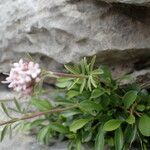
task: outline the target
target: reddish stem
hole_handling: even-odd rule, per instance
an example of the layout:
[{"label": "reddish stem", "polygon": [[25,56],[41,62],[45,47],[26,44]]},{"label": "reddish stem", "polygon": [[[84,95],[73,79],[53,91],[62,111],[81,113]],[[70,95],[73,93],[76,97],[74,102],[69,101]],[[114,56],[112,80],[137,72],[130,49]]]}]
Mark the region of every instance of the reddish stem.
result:
[{"label": "reddish stem", "polygon": [[75,106],[72,106],[64,108],[58,108],[46,111],[42,112],[38,112],[31,114],[23,116],[24,117],[14,119],[0,123],[0,126],[2,126],[6,124],[11,124],[21,120],[25,120],[33,118],[44,115],[52,113],[56,113],[64,111],[78,107],[76,106],[78,105],[73,105]]}]

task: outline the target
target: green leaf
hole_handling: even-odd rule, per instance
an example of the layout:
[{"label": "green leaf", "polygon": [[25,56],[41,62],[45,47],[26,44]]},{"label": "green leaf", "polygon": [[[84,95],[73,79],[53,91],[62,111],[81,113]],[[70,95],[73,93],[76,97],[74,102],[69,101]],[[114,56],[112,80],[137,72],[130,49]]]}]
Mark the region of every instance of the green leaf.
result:
[{"label": "green leaf", "polygon": [[66,111],[62,113],[61,112],[61,116],[63,116],[65,118],[71,117],[77,114],[80,114],[82,112],[78,110],[69,110],[67,111]]},{"label": "green leaf", "polygon": [[49,127],[53,130],[63,134],[69,133],[67,132],[69,131],[68,128],[63,126],[63,125],[56,123],[50,123]]},{"label": "green leaf", "polygon": [[86,85],[86,79],[83,79],[80,89],[80,93],[82,93]]},{"label": "green leaf", "polygon": [[44,140],[46,137],[46,135],[50,132],[50,128],[51,127],[48,126],[44,127],[38,132],[37,139],[40,141],[44,142]]},{"label": "green leaf", "polygon": [[30,128],[34,128],[39,126],[45,119],[38,119],[36,120],[31,123],[30,124]]},{"label": "green leaf", "polygon": [[92,113],[92,111],[99,111],[103,108],[102,107],[101,105],[94,102],[95,101],[86,100],[80,103],[80,109],[83,111],[87,112]]},{"label": "green leaf", "polygon": [[78,73],[73,67],[68,65],[64,65],[65,68],[70,72],[74,74],[78,74]]},{"label": "green leaf", "polygon": [[92,71],[92,75],[99,75],[104,73],[102,69],[98,68],[98,69]]},{"label": "green leaf", "polygon": [[123,102],[125,106],[127,109],[133,104],[137,97],[138,92],[136,91],[132,91],[134,90],[130,91],[125,94],[123,98]]},{"label": "green leaf", "polygon": [[143,111],[145,110],[145,106],[143,105],[137,105],[137,110],[142,112]]},{"label": "green leaf", "polygon": [[79,92],[74,90],[70,90],[67,94],[68,97],[71,98],[75,97],[75,96],[79,95]]},{"label": "green leaf", "polygon": [[70,131],[74,132],[75,134],[77,131],[78,130],[81,128],[91,120],[92,119],[77,119],[79,120],[75,120],[70,126]]},{"label": "green leaf", "polygon": [[9,114],[7,109],[4,103],[1,103],[1,106],[6,115],[10,118],[12,118]]},{"label": "green leaf", "polygon": [[97,88],[96,82],[95,81],[92,76],[88,77],[92,79],[90,79],[93,86],[93,87]]},{"label": "green leaf", "polygon": [[89,77],[87,82],[88,86],[88,88],[91,92],[92,91],[91,80],[91,78]]},{"label": "green leaf", "polygon": [[134,115],[130,114],[130,115],[126,120],[127,123],[131,124],[135,123],[135,119]]},{"label": "green leaf", "polygon": [[72,80],[72,78],[60,77],[56,79],[58,80],[56,81],[61,82],[68,82]]},{"label": "green leaf", "polygon": [[[29,122],[25,122],[25,123],[21,125],[21,124],[20,122],[20,127],[17,128],[19,128],[18,131],[21,127],[21,130],[25,131],[29,131],[31,128],[31,123]],[[18,124],[18,126],[19,126],[19,125]]]},{"label": "green leaf", "polygon": [[85,60],[83,58],[80,62],[82,74],[85,74]]},{"label": "green leaf", "polygon": [[84,59],[84,63],[86,74],[89,74],[90,72],[90,64],[87,64],[87,60],[85,56]]},{"label": "green leaf", "polygon": [[81,73],[80,66],[78,64],[74,64],[74,69],[79,75]]},{"label": "green leaf", "polygon": [[134,140],[136,136],[137,130],[136,126],[134,126],[128,125],[125,130],[124,135],[125,144],[126,143],[130,143],[130,146]]},{"label": "green leaf", "polygon": [[101,127],[99,129],[98,133],[96,137],[94,150],[104,150],[104,146],[105,142],[104,141],[104,137],[105,133],[103,129],[103,128],[102,124]]},{"label": "green leaf", "polygon": [[140,118],[139,123],[139,129],[142,134],[142,135],[146,136],[150,136],[150,117],[148,115],[144,115]]},{"label": "green leaf", "polygon": [[143,143],[143,150],[148,150],[147,145],[148,144]]},{"label": "green leaf", "polygon": [[119,128],[115,131],[115,150],[122,150],[124,142],[123,137],[123,133],[121,127]]},{"label": "green leaf", "polygon": [[14,102],[16,107],[19,112],[23,111],[21,109],[21,107],[19,103],[15,97]]},{"label": "green leaf", "polygon": [[69,91],[72,87],[73,89],[73,87],[79,80],[79,78],[78,78],[76,79],[75,79],[73,83],[68,87],[68,89]]},{"label": "green leaf", "polygon": [[90,64],[90,71],[92,71],[93,70],[96,58],[96,56],[97,55],[93,56]]},{"label": "green leaf", "polygon": [[120,120],[113,119],[108,121],[104,124],[104,130],[107,131],[112,131],[118,128],[119,128],[120,124],[121,126],[122,121]]},{"label": "green leaf", "polygon": [[12,136],[12,128],[11,124],[7,125],[10,126],[8,128],[9,132],[8,130],[9,134],[9,137],[11,140]]},{"label": "green leaf", "polygon": [[132,145],[132,144],[136,138],[137,131],[137,127],[135,125],[134,127],[131,133],[132,133],[130,137],[130,145]]},{"label": "green leaf", "polygon": [[105,79],[109,81],[113,80],[112,79],[112,77],[110,69],[106,66],[103,66],[103,64],[100,68],[102,71],[103,69],[103,74],[101,74],[101,78],[102,76],[104,80]]},{"label": "green leaf", "polygon": [[59,80],[56,84],[57,87],[62,88],[68,87],[70,85],[70,81],[59,82]]},{"label": "green leaf", "polygon": [[82,147],[80,138],[79,137],[75,140],[76,146],[76,150],[82,150]]},{"label": "green leaf", "polygon": [[41,100],[36,98],[32,98],[31,100],[31,104],[35,106],[38,110],[42,111],[46,111],[51,109],[52,107],[52,106],[49,101],[45,100]]},{"label": "green leaf", "polygon": [[115,143],[114,145],[114,137],[111,137],[107,139],[107,142],[108,146],[113,147],[114,147]]},{"label": "green leaf", "polygon": [[109,96],[105,94],[105,96],[104,94],[101,98],[101,104],[103,108],[108,108],[106,107],[110,104],[111,98],[110,100],[110,96]]},{"label": "green leaf", "polygon": [[124,136],[125,140],[125,143],[130,143],[130,146],[134,140],[135,140],[137,132],[137,127],[135,126],[128,125],[126,129],[125,130]]},{"label": "green leaf", "polygon": [[95,89],[92,91],[91,98],[97,98],[104,94],[105,92],[98,88],[96,89]]},{"label": "green leaf", "polygon": [[6,125],[1,132],[1,137],[0,141],[3,141],[4,138],[7,133],[8,129],[9,129],[9,125]]},{"label": "green leaf", "polygon": [[82,134],[82,142],[84,143],[85,142],[89,142],[92,138],[92,132],[90,131],[83,131]]}]

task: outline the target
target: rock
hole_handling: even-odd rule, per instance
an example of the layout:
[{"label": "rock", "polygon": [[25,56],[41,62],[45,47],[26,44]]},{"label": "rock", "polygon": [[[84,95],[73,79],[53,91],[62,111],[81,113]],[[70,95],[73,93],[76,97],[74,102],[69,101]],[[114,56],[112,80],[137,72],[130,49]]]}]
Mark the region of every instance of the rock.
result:
[{"label": "rock", "polygon": [[139,84],[141,88],[146,89],[150,89],[150,69],[144,69],[142,70],[133,72],[132,75],[136,81],[136,83],[138,83]]},{"label": "rock", "polygon": [[0,150],[11,150],[9,149],[14,150],[67,150],[67,144],[69,143],[65,142],[58,141],[51,146],[47,146],[42,144],[38,142],[34,136],[27,135],[27,134],[20,133],[16,135],[14,137],[14,134],[12,139],[7,138],[1,143],[0,144]]},{"label": "rock", "polygon": [[[111,4],[99,1],[100,0],[57,0],[53,1],[47,0],[1,0],[0,5],[1,12],[0,15],[0,67],[0,72],[8,72],[12,63],[22,57],[24,57],[26,52],[31,53],[35,59],[45,65],[47,69],[51,68],[58,69],[62,66],[58,63],[65,63],[73,61],[77,61],[80,57],[97,54],[100,62],[112,64],[119,62],[133,64],[137,62],[142,58],[145,59],[150,57],[150,8],[141,6],[136,6],[117,4]],[[137,1],[143,3],[144,0]]]},{"label": "rock", "polygon": [[150,6],[150,0],[103,0],[107,2],[112,2],[110,3],[115,2],[115,3],[118,2],[116,3],[120,2],[118,3],[132,4],[146,6]]}]

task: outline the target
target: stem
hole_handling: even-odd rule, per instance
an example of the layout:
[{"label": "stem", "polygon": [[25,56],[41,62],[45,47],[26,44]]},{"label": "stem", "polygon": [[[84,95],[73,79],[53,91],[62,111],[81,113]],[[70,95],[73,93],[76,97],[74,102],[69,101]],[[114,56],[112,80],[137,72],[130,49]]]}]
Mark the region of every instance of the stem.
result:
[{"label": "stem", "polygon": [[140,113],[136,111],[134,112],[137,116],[141,117],[142,113]]},{"label": "stem", "polygon": [[53,75],[59,77],[63,77],[76,78],[88,78],[88,76],[87,75],[75,74],[69,74],[65,73],[53,72],[49,71],[48,73],[51,75]]},{"label": "stem", "polygon": [[132,106],[130,110],[130,114],[133,114],[134,110],[137,105],[136,101]]},{"label": "stem", "polygon": [[56,113],[65,111],[71,109],[78,107],[76,106],[78,105],[74,105],[69,107],[63,108],[58,108],[46,111],[42,112],[36,112],[28,115],[22,116],[24,117],[14,119],[0,123],[0,126],[2,126],[6,124],[11,124],[21,120],[25,120],[33,118],[44,115],[52,113]]}]

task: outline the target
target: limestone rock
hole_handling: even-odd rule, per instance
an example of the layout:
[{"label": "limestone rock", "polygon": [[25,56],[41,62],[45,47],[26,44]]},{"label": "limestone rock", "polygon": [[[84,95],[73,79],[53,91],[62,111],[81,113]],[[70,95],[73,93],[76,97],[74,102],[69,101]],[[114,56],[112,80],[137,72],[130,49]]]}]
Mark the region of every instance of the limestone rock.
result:
[{"label": "limestone rock", "polygon": [[143,5],[148,6],[150,6],[150,0],[105,0],[103,1],[109,2],[113,3],[111,2],[118,2],[116,3],[120,2],[118,3],[132,4],[145,6]]},{"label": "limestone rock", "polygon": [[67,144],[68,144],[67,142],[63,142],[59,141],[55,142],[52,146],[47,146],[38,142],[35,137],[27,135],[28,134],[20,134],[22,133],[15,135],[14,134],[12,139],[7,138],[2,142],[0,144],[0,150],[11,150],[9,149],[14,150],[67,150]]},{"label": "limestone rock", "polygon": [[71,61],[75,61],[84,56],[90,56],[94,54],[98,54],[100,62],[110,63],[111,64],[119,60],[123,60],[126,62],[130,60],[136,62],[142,57],[144,59],[150,57],[150,8],[146,7],[133,6],[129,5],[113,4],[102,2],[98,0],[1,0],[0,3],[0,54],[0,72],[7,72],[14,61],[24,56],[26,52],[30,52],[32,54],[41,62],[45,64],[46,68],[50,68],[54,66],[53,64],[62,63],[66,63]]}]

